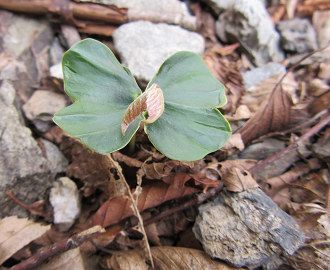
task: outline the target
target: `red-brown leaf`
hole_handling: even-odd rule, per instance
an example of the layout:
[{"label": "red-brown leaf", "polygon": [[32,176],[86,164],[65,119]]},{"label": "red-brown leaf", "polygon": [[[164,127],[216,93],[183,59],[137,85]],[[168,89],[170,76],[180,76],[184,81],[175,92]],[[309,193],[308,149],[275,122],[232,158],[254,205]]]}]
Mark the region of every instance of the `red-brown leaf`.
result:
[{"label": "red-brown leaf", "polygon": [[[138,208],[140,212],[149,208],[155,207],[167,201],[183,197],[194,193],[199,190],[194,188],[183,186],[181,189],[177,188],[173,185],[168,186],[168,185],[162,183],[158,183],[153,185],[144,187],[143,188],[138,200]],[[111,225],[117,223],[125,218],[132,216],[133,212],[130,206],[131,203],[128,197],[115,197],[110,199],[103,204],[94,215],[92,218],[92,225],[100,225],[106,227]]]}]

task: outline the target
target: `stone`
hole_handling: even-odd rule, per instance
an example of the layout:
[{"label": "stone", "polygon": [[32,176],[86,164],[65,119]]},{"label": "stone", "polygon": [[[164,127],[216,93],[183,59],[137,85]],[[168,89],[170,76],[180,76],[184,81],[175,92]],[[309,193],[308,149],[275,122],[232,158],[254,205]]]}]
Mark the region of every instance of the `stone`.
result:
[{"label": "stone", "polygon": [[[215,13],[219,15],[221,11],[225,10],[232,7],[235,4],[236,0],[204,0],[215,12]],[[258,0],[264,5],[265,5],[265,0]]]},{"label": "stone", "polygon": [[178,26],[163,24],[156,24],[145,21],[138,21],[125,24],[119,27],[113,34],[113,38],[115,47],[119,54],[124,65],[126,65],[137,79],[144,81],[150,81],[164,60],[176,52],[184,50],[201,54],[204,50],[204,39],[198,34],[184,29]]},{"label": "stone", "polygon": [[330,10],[328,10],[320,11],[322,10],[313,12],[313,23],[315,30],[317,34],[318,41],[320,48],[324,47],[329,46],[330,42]]},{"label": "stone", "polygon": [[62,47],[58,38],[56,36],[53,41],[50,48],[50,65],[55,65],[62,62],[62,58],[64,51]]},{"label": "stone", "polygon": [[285,148],[285,144],[284,142],[277,139],[271,138],[267,138],[261,142],[253,144],[252,144],[247,147],[239,154],[239,158],[242,159],[249,159],[262,160],[266,158],[272,154],[277,152]]},{"label": "stone", "polygon": [[316,39],[316,34],[313,27],[310,23],[308,19],[293,18],[295,19],[281,21],[276,25],[280,33],[281,37],[281,43],[282,47],[286,52],[291,53],[307,53],[317,49],[318,47]]},{"label": "stone", "polygon": [[236,0],[230,5],[228,5],[223,13],[221,13],[216,23],[216,32],[220,39],[225,42],[240,42],[247,54],[256,65],[260,66],[272,61],[279,62],[283,60],[284,56],[279,43],[279,36],[274,27],[272,20],[265,7],[260,0],[251,0],[247,1],[243,0]]},{"label": "stone", "polygon": [[23,105],[23,110],[27,118],[32,121],[38,130],[42,132],[46,132],[53,125],[52,120],[53,115],[61,109],[66,106],[66,100],[64,95],[58,94],[54,92],[45,90],[38,90],[33,93],[32,97],[28,101],[28,102]]},{"label": "stone", "polygon": [[57,79],[62,80],[63,80],[63,76],[62,63],[59,63],[50,67],[50,76]]},{"label": "stone", "polygon": [[286,72],[286,67],[278,63],[272,62],[271,62],[267,64],[259,67],[258,68],[254,68],[242,74],[243,80],[246,90],[253,89],[254,86],[256,86],[263,81],[271,77],[276,75],[283,74]]},{"label": "stone", "polygon": [[[160,23],[176,24],[188,29],[193,30],[197,29],[197,21],[196,17],[190,14],[186,4],[178,0],[114,0],[93,0],[93,2],[110,5],[114,5],[120,8],[127,8],[128,10],[127,14],[129,21],[144,20],[153,22]],[[87,2],[91,2],[91,0],[87,0]]]},{"label": "stone", "polygon": [[193,231],[197,239],[201,242],[206,253],[212,257],[223,260],[237,267],[243,267],[254,268],[262,265],[269,269],[277,269],[275,266],[269,267],[276,262],[280,263],[282,256],[292,255],[296,250],[304,244],[304,235],[293,218],[282,210],[262,191],[259,188],[247,190],[239,193],[233,193],[226,191],[221,192],[218,198],[213,201],[199,207],[199,214],[194,224]]},{"label": "stone", "polygon": [[70,178],[66,177],[62,177],[57,180],[59,181],[54,182],[54,186],[51,188],[50,195],[49,199],[54,211],[54,222],[58,227],[60,231],[66,231],[74,224],[75,220],[79,217],[81,210],[81,203],[79,194],[78,189],[76,185]]},{"label": "stone", "polygon": [[38,141],[40,145],[41,144],[44,155],[44,156],[49,162],[49,168],[51,172],[55,174],[65,172],[66,169],[68,165],[68,161],[63,154],[56,145],[49,141],[44,139],[41,139]]},{"label": "stone", "polygon": [[[5,65],[4,70],[0,70],[0,79],[9,80],[13,83],[14,88],[18,90],[17,96],[22,103],[26,102],[27,100],[32,94],[36,87],[39,87],[40,80],[48,75],[50,58],[49,49],[53,41],[53,32],[49,22],[47,20],[35,19],[21,15],[15,15],[9,12],[0,10],[0,19],[1,23],[0,32],[0,54],[7,57],[8,61]],[[20,69],[16,69],[18,65]]]},{"label": "stone", "polygon": [[79,42],[81,39],[80,35],[78,31],[75,27],[70,25],[62,24],[61,27],[61,35],[64,43],[66,44],[67,48],[68,48],[72,47],[75,43]]},{"label": "stone", "polygon": [[54,179],[54,175],[50,169],[48,160],[42,156],[42,152],[37,143],[32,136],[31,132],[24,124],[20,115],[15,106],[15,89],[9,81],[0,81],[0,106],[1,110],[0,119],[0,210],[0,217],[11,215],[18,215],[25,218],[27,215],[26,211],[11,201],[4,192],[12,190],[17,198],[24,201],[24,203],[28,204],[45,198],[47,189],[51,186]]}]

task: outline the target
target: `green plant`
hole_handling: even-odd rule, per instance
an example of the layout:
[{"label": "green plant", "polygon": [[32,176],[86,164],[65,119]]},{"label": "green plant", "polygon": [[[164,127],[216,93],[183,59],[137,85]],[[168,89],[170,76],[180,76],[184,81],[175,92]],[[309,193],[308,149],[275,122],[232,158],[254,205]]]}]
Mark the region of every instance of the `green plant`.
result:
[{"label": "green plant", "polygon": [[167,59],[162,65],[143,93],[128,69],[122,66],[107,46],[93,39],[85,39],[75,45],[65,53],[62,61],[65,91],[74,103],[54,115],[54,122],[69,134],[77,138],[90,148],[102,154],[110,153],[120,149],[127,145],[134,135],[143,121],[144,128],[151,142],[158,150],[171,159],[190,161],[199,159],[211,152],[218,150],[227,140],[231,133],[230,125],[217,108],[225,104],[226,100],[223,86],[213,77],[200,57],[192,52],[178,52]]}]

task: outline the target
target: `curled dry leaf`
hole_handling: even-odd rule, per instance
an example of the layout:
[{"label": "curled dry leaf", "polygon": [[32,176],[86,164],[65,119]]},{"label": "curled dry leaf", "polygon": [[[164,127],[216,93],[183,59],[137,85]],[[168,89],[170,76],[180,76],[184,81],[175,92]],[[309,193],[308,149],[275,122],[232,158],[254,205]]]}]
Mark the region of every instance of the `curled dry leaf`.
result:
[{"label": "curled dry leaf", "polygon": [[11,216],[0,220],[0,264],[1,264],[22,248],[31,242],[45,233],[50,227],[50,225],[45,226],[34,222],[25,218],[19,218],[15,216]]},{"label": "curled dry leaf", "polygon": [[[232,270],[237,269],[225,264],[221,262],[215,261],[208,257],[203,251],[179,247],[153,247],[151,250],[155,265],[155,269],[164,270],[194,269],[213,270]],[[144,261],[142,252],[138,250],[123,252],[119,252],[113,255],[109,258],[102,259],[101,265],[106,269],[121,270],[146,270],[150,269],[148,265]]]},{"label": "curled dry leaf", "polygon": [[267,100],[263,104],[259,110],[249,119],[243,127],[238,130],[242,137],[243,142],[246,144],[257,138],[270,132],[283,130],[289,124],[290,120],[290,112],[292,105],[292,101],[290,97],[288,92],[284,89],[285,85],[282,78],[275,86],[271,92]]},{"label": "curled dry leaf", "polygon": [[230,138],[227,142],[222,149],[223,152],[224,150],[227,154],[227,156],[230,156],[237,152],[237,150],[242,151],[244,150],[245,146],[241,136],[241,134],[237,133],[236,134],[232,134]]},{"label": "curled dry leaf", "polygon": [[[168,186],[168,185],[162,183],[158,183],[153,185],[143,187],[141,194],[139,196],[137,206],[139,211],[145,210],[149,208],[155,207],[167,201],[183,197],[194,193],[198,191],[198,189],[190,187],[185,186],[179,189],[173,185]],[[106,227],[111,225],[117,223],[125,218],[132,216],[133,212],[130,206],[131,203],[128,197],[121,196],[123,197],[117,197],[111,198],[104,203],[92,217],[91,221],[93,225],[100,225]]]},{"label": "curled dry leaf", "polygon": [[223,162],[219,163],[219,168],[222,180],[223,180],[224,184],[229,191],[236,192],[241,192],[248,189],[258,187],[258,185],[248,170],[256,164],[256,160],[246,160],[243,159],[239,160],[227,160]]},{"label": "curled dry leaf", "polygon": [[252,176],[247,170],[241,168],[235,167],[233,167],[228,169],[226,174],[224,176],[223,180],[227,190],[234,192],[241,192],[249,189],[258,187],[257,183]]}]

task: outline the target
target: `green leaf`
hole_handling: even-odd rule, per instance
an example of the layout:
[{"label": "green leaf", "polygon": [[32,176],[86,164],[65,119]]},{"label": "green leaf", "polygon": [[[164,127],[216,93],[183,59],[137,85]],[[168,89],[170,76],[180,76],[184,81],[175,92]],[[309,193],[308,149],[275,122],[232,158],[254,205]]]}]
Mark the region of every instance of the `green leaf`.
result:
[{"label": "green leaf", "polygon": [[168,157],[173,159],[189,161],[196,160],[204,157],[205,155],[220,149],[229,138],[231,133],[231,129],[229,123],[216,108],[226,103],[226,99],[224,91],[224,86],[215,79],[199,56],[190,52],[180,52],[175,54],[164,62],[155,76],[148,86],[154,83],[158,84],[163,91],[165,103],[165,109],[163,115],[154,123],[145,125],[145,130],[152,144],[161,152]]},{"label": "green leaf", "polygon": [[99,153],[109,153],[122,148],[128,143],[138,128],[143,116],[138,117],[130,126],[124,136],[121,131],[121,122],[127,108],[132,101],[142,93],[133,77],[128,70],[121,65],[108,47],[100,42],[92,39],[85,39],[75,45],[64,54],[62,62],[63,67],[65,91],[74,103],[57,113],[54,117],[54,122],[69,134],[79,139],[85,144]]}]

